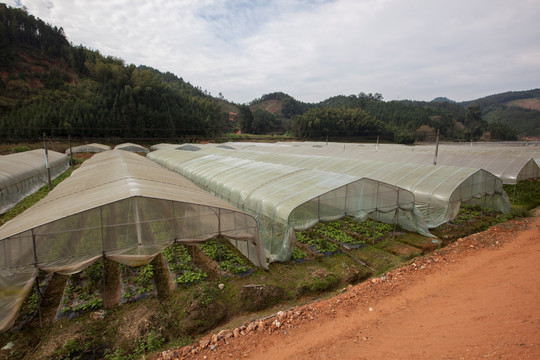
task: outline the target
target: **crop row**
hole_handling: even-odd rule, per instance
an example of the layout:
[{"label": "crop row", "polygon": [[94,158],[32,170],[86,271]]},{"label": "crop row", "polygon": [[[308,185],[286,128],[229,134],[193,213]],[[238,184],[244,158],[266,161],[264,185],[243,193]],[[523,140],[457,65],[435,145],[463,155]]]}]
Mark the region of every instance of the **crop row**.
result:
[{"label": "crop row", "polygon": [[365,221],[361,222],[351,217],[346,217],[325,224],[319,223],[308,230],[296,232],[296,237],[299,242],[307,245],[316,252],[321,254],[330,255],[338,251],[338,244],[350,248],[356,248],[364,246],[369,241],[374,241],[383,237],[390,233],[393,229],[392,225],[379,222],[368,219]]}]

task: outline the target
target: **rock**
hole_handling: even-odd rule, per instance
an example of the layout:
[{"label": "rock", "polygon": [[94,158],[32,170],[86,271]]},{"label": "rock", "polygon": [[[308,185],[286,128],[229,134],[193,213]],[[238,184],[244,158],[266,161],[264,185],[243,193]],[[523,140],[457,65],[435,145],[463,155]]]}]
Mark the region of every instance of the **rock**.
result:
[{"label": "rock", "polygon": [[246,332],[250,332],[253,331],[257,329],[257,323],[253,321],[254,322],[249,323],[246,329],[248,331]]},{"label": "rock", "polygon": [[212,334],[211,340],[211,344],[212,343],[214,344],[218,342],[218,335],[216,334]]},{"label": "rock", "polygon": [[225,285],[222,283],[221,282],[218,286],[219,289],[222,290],[224,289]]},{"label": "rock", "polygon": [[171,356],[170,352],[166,351],[163,351],[161,355],[162,359],[165,360],[171,360]]},{"label": "rock", "polygon": [[369,311],[371,312],[375,310],[371,307],[369,307]]},{"label": "rock", "polygon": [[227,336],[230,334],[232,337],[232,332],[231,334],[230,330],[225,329],[221,331],[220,331],[217,336],[218,340],[225,339],[229,338],[231,336]]},{"label": "rock", "polygon": [[238,338],[240,335],[240,330],[237,328],[236,327],[233,331],[233,337]]},{"label": "rock", "polygon": [[286,313],[282,311],[279,311],[276,315],[277,319],[281,321],[286,315]]},{"label": "rock", "polygon": [[200,345],[201,349],[206,349],[210,344],[210,340],[208,339],[204,339],[199,342],[199,347]]},{"label": "rock", "polygon": [[281,322],[277,320],[276,320],[271,324],[277,328],[280,328],[281,326]]}]

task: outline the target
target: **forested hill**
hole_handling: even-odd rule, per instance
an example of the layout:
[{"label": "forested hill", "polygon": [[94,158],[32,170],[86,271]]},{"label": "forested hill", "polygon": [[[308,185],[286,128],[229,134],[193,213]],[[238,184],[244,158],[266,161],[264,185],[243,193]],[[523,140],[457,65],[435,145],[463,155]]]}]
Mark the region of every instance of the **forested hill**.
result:
[{"label": "forested hill", "polygon": [[381,93],[367,94],[362,92],[357,95],[338,95],[315,104],[303,103],[283,93],[266,94],[250,103],[252,108],[265,109],[272,112],[277,116],[283,116],[282,107],[290,112],[291,108],[297,110],[297,116],[291,126],[296,135],[301,137],[328,136],[345,133],[352,134],[365,134],[373,129],[372,125],[365,127],[357,123],[356,130],[350,127],[344,131],[344,122],[338,123],[322,114],[332,108],[333,117],[347,117],[346,112],[352,109],[361,110],[373,118],[377,125],[377,135],[383,135],[386,140],[407,143],[434,139],[437,128],[443,139],[455,141],[484,140],[514,140],[518,138],[540,137],[540,89],[502,93],[475,100],[459,103],[443,97],[436,98],[430,102],[405,100],[397,101],[384,101]]},{"label": "forested hill", "polygon": [[512,140],[522,137],[540,137],[540,89],[500,94],[464,103],[457,103],[442,97],[429,102],[409,101],[384,101],[382,94],[337,95],[318,103],[304,103],[282,92],[266,94],[247,105],[232,104],[222,97],[216,98],[169,72],[165,73],[145,66],[126,65],[122,59],[104,56],[97,51],[70,44],[62,29],[50,25],[20,9],[0,4],[0,139],[37,139],[44,131],[48,136],[99,137],[118,137],[126,139],[170,140],[170,142],[214,138],[233,131],[252,134],[289,134],[301,139],[329,139],[335,141],[370,141],[380,137],[382,141],[409,143],[417,141],[434,141],[437,131],[447,141]]},{"label": "forested hill", "polygon": [[0,3],[0,138],[35,138],[45,132],[53,136],[116,136],[126,138],[180,138],[189,136],[210,137],[228,131],[228,115],[221,112],[216,100],[172,73],[162,73],[152,68],[125,64],[121,59],[103,56],[99,52],[82,47],[70,45],[62,29],[50,26],[19,8],[12,8]]}]

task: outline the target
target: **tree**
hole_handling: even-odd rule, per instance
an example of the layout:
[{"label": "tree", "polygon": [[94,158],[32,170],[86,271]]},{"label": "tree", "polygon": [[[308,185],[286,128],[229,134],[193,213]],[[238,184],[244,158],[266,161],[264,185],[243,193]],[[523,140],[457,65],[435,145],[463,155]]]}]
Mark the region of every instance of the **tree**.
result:
[{"label": "tree", "polygon": [[237,118],[240,128],[243,133],[253,133],[253,115],[251,110],[249,106],[245,105],[240,105],[239,108],[239,112]]}]

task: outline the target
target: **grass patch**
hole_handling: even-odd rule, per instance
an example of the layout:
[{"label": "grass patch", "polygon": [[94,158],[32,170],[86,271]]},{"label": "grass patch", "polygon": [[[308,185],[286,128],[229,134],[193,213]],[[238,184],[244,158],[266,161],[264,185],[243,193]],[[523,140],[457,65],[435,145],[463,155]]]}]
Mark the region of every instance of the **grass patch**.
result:
[{"label": "grass patch", "polygon": [[531,210],[539,206],[540,206],[540,180],[529,180],[523,181],[515,185],[503,185],[504,190],[505,190],[509,197],[513,208],[520,208],[528,210]]}]

